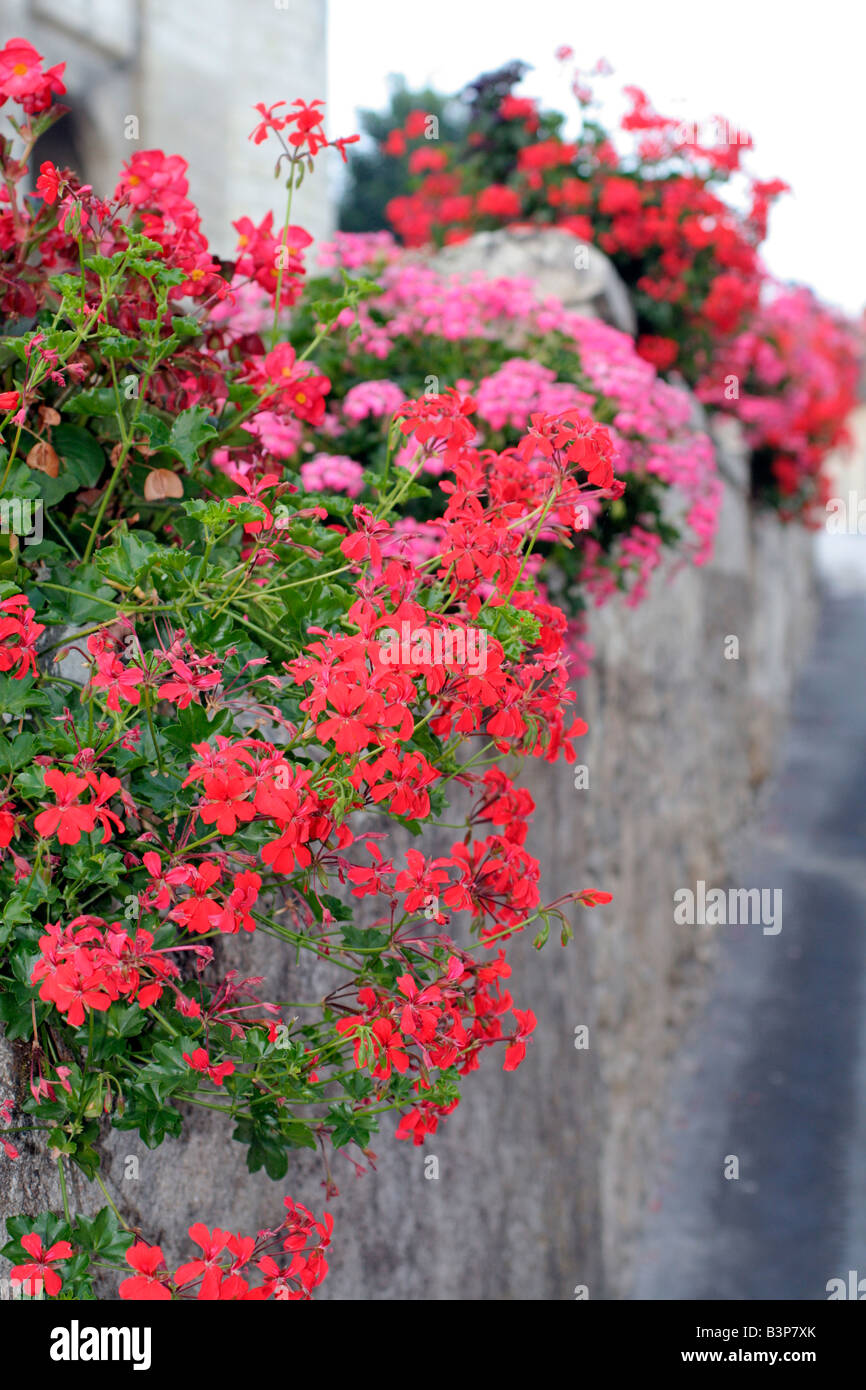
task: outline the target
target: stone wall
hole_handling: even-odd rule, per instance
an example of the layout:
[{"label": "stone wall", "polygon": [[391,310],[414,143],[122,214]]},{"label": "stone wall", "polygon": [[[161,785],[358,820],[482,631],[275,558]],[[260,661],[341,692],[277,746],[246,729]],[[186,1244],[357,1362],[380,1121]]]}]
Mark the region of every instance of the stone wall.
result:
[{"label": "stone wall", "polygon": [[[376,1169],[359,1178],[340,1155],[333,1170],[341,1195],[327,1203],[337,1222],[331,1276],[319,1293],[326,1299],[571,1299],[583,1284],[592,1299],[621,1297],[628,1288],[630,1245],[648,1197],[647,1182],[668,1065],[711,966],[705,936],[673,923],[673,891],[701,879],[721,887],[765,776],[813,618],[811,543],[805,532],[754,513],[744,492],[745,466],[736,432],[728,423],[716,436],[726,492],[715,559],[701,570],[673,560],[655,579],[649,600],[632,611],[614,602],[593,614],[589,636],[596,649],[591,675],[579,686],[579,711],[591,725],[578,753],[590,785],[578,788],[568,765],[534,765],[527,776],[538,810],[529,845],[543,864],[542,896],[548,901],[573,888],[601,887],[615,894],[610,906],[575,913],[576,939],[563,949],[555,939],[537,953],[529,938],[512,943],[513,992],[519,1005],[534,1008],[540,1023],[523,1066],[511,1075],[489,1066],[467,1078],[461,1107],[421,1149],[394,1142],[389,1124],[375,1142]],[[284,1182],[246,1175],[243,1153],[216,1116],[197,1110],[181,1139],[149,1154],[133,1135],[115,1133],[106,1139],[107,1181],[124,1212],[162,1242],[171,1260],[193,1219],[251,1231],[277,1221],[284,1191],[318,1210],[324,1203],[321,1168],[311,1155],[293,1156]],[[278,999],[316,999],[326,987],[326,967],[288,966],[266,938],[233,939],[222,950],[245,975],[264,974]],[[53,1168],[25,1151],[16,1164],[0,1163],[0,1214],[60,1204]],[[19,1056],[0,1042],[0,1094],[22,1084]],[[73,1182],[72,1200],[96,1208],[102,1200]],[[439,1179],[425,1179],[425,1158],[439,1159]],[[726,638],[738,637],[739,658],[726,659]],[[580,1025],[588,1027],[588,1049],[574,1046]],[[127,1176],[129,1155],[139,1158],[138,1177]]]}]

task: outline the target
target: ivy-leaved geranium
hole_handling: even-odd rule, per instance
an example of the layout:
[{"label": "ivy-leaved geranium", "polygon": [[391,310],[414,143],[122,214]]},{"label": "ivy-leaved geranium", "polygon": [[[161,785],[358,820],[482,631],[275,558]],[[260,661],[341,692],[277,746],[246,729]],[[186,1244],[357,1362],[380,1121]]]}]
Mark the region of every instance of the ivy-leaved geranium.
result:
[{"label": "ivy-leaved geranium", "polygon": [[[521,1064],[537,1020],[511,997],[507,941],[532,924],[541,946],[553,924],[567,941],[573,904],[593,907],[609,896],[591,888],[545,904],[526,838],[534,804],[500,766],[509,755],[570,759],[585,725],[575,716],[564,644],[566,616],[537,591],[533,550],[540,536],[579,540],[581,512],[622,494],[610,430],[578,408],[535,412],[517,444],[479,449],[474,397],[453,387],[393,403],[385,450],[359,502],[286,466],[270,440],[323,421],[332,384],[316,355],[339,335],[350,342],[375,282],[348,275],[313,315],[307,335],[292,331],[310,237],[291,221],[292,192],[327,146],[321,102],[260,106],[252,144],[276,140],[286,216],[238,227],[248,246],[225,279],[189,199],[184,160],[153,150],[133,154],[111,199],[100,199],[69,170],[42,163],[32,195],[23,191],[33,144],[61,110],[62,69],[45,72],[34,48],[17,38],[0,53],[0,91],[15,111],[0,153],[8,199],[1,219],[3,313],[0,478],[4,550],[0,572],[0,878],[0,1022],[29,1058],[21,1095],[1,1098],[2,1142],[11,1162],[22,1145],[42,1144],[58,1163],[64,1210],[7,1221],[13,1280],[31,1295],[92,1297],[94,1269],[122,1271],[121,1298],[308,1298],[325,1275],[330,1226],[287,1198],[283,1223],[254,1237],[194,1223],[192,1258],[175,1267],[125,1222],[101,1176],[100,1137],[107,1125],[136,1132],[151,1148],[178,1134],[195,1106],[219,1112],[254,1169],[281,1181],[295,1148],[321,1152],[329,1197],[337,1195],[328,1154],[363,1155],[383,1116],[417,1145],[457,1106],[462,1079],[493,1052],[507,1071]],[[320,1000],[284,1006],[243,975],[244,943],[253,932],[328,969],[330,981]],[[69,1164],[100,1185],[108,1203],[93,1217],[69,1209]],[[269,295],[269,325],[246,325],[237,279]],[[408,512],[433,473],[443,501],[434,524]]]}]

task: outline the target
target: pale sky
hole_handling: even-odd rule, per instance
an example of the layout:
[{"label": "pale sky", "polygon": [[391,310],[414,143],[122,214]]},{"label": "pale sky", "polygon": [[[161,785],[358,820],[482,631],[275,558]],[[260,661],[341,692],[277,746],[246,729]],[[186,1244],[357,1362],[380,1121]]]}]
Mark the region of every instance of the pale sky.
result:
[{"label": "pale sky", "polygon": [[866,10],[860,0],[822,0],[818,6],[799,0],[615,0],[592,6],[540,0],[329,0],[330,26],[329,130],[338,135],[356,131],[355,108],[385,106],[388,73],[404,73],[411,87],[430,85],[449,94],[477,75],[518,57],[534,66],[520,90],[557,110],[571,110],[567,65],[557,64],[552,55],[559,44],[570,44],[584,69],[605,56],[616,71],[603,90],[617,95],[625,84],[642,87],[660,111],[700,121],[717,114],[751,133],[756,147],[747,157],[748,167],[762,178],[782,177],[794,190],[776,204],[763,254],[772,274],[812,285],[823,298],[857,314],[866,306],[866,165],[864,150],[866,95]]}]

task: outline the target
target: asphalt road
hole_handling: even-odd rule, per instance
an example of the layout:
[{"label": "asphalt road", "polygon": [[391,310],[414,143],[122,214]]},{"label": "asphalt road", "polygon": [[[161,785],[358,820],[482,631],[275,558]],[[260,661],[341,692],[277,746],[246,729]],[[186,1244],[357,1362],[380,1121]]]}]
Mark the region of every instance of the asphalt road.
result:
[{"label": "asphalt road", "polygon": [[[777,936],[763,934],[759,926],[716,928],[721,937],[720,960],[707,1004],[694,1019],[672,1083],[668,1115],[633,1273],[633,1298],[652,1300],[824,1300],[828,1281],[854,1270],[866,1281],[866,734],[866,595],[854,594],[825,600],[813,653],[799,683],[788,734],[765,812],[737,873],[737,886],[783,889],[783,928]],[[727,1179],[723,1172],[730,1156],[738,1158],[739,1178]]]}]

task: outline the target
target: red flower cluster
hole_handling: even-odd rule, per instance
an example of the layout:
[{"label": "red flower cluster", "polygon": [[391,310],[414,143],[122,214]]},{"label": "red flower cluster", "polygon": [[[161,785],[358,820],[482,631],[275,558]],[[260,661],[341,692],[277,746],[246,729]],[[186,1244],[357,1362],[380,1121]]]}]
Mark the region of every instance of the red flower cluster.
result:
[{"label": "red flower cluster", "polygon": [[[343,505],[324,491],[298,512],[285,508],[306,436],[323,425],[332,382],[306,359],[331,327],[298,313],[288,339],[266,348],[254,313],[267,295],[266,320],[295,301],[307,234],[241,219],[235,302],[216,303],[226,290],[189,197],[184,160],[145,150],[130,158],[113,204],[102,203],[67,170],[42,168],[37,198],[16,195],[24,170],[9,175],[8,212],[0,212],[3,307],[12,315],[52,313],[11,358],[0,409],[39,413],[39,440],[69,447],[78,467],[64,512],[71,546],[53,585],[34,575],[34,603],[59,627],[54,592],[92,599],[98,613],[83,632],[90,669],[80,708],[66,708],[66,678],[45,683],[34,719],[46,799],[32,807],[34,768],[10,769],[9,796],[0,803],[0,866],[11,888],[23,882],[39,923],[81,892],[81,858],[102,855],[77,916],[42,926],[38,959],[27,961],[37,1043],[56,1032],[70,1052],[34,1047],[31,1094],[66,1115],[67,1151],[85,1166],[93,1109],[113,1104],[145,1135],[155,1105],[136,1106],[152,1059],[170,1096],[220,1086],[254,1163],[280,1164],[284,1149],[336,1136],[343,1115],[361,1153],[376,1122],[371,1092],[390,1092],[403,1116],[398,1133],[419,1143],[458,1102],[454,1082],[496,1044],[509,1071],[523,1061],[536,1018],[513,1004],[501,943],[536,920],[571,930],[563,906],[605,900],[591,891],[542,905],[538,863],[526,846],[532,799],[486,765],[497,753],[570,760],[585,725],[573,716],[564,614],[537,591],[534,546],[540,534],[572,544],[579,501],[620,495],[612,434],[582,411],[538,408],[515,449],[480,449],[473,398],[456,389],[403,404],[378,497]],[[135,1241],[122,1298],[307,1299],[325,1275],[330,1226],[290,1203],[282,1227],[254,1238],[195,1225],[196,1257],[170,1273],[159,1247]],[[212,937],[260,928],[347,972],[300,1026],[233,969],[208,984]],[[449,852],[435,858],[412,849],[398,866],[378,846],[386,816],[411,826],[436,819],[454,782],[468,793],[469,812]],[[255,143],[275,134],[291,164],[316,158],[326,143],[320,102],[261,108]],[[131,406],[119,436],[109,415],[74,405],[78,383],[111,396],[118,363],[148,360],[147,410]],[[0,604],[0,670],[39,675],[33,650],[42,631],[23,593]],[[422,469],[438,478],[442,514],[430,521],[395,515]],[[160,505],[154,460],[184,459],[187,500],[175,513]],[[372,434],[401,401],[394,385],[356,403]],[[458,915],[492,956],[478,961],[446,933]],[[75,1247],[24,1245],[40,1277]],[[366,935],[346,908],[350,897],[376,900],[380,918]],[[487,216],[509,216],[515,199],[504,181],[481,199]],[[164,322],[165,293],[199,299],[195,312]],[[14,834],[37,840],[32,867],[10,849]],[[342,296],[351,317],[367,287],[346,282]],[[30,927],[10,922],[16,948],[30,950]],[[351,1058],[371,1073],[324,1095],[352,1072]],[[75,845],[99,828],[110,850]],[[74,1035],[87,1022],[101,1041],[96,1049]],[[235,314],[245,279],[257,304]],[[178,953],[190,952],[196,974],[181,977]],[[427,119],[413,112],[406,133],[416,139]],[[458,751],[478,734],[480,761]],[[171,1023],[156,1006],[165,994],[175,1007]],[[445,178],[427,152],[426,178]]]},{"label": "red flower cluster", "polygon": [[25,595],[19,593],[0,600],[0,672],[5,673],[12,671],[13,679],[21,680],[29,673],[36,675],[35,645],[45,629],[42,624],[34,622],[34,611]]},{"label": "red flower cluster", "polygon": [[[308,1209],[286,1197],[287,1216],[277,1230],[261,1232],[254,1238],[194,1223],[188,1233],[201,1252],[169,1274],[161,1248],[138,1240],[126,1253],[126,1260],[135,1273],[121,1282],[119,1289],[121,1299],[143,1301],[178,1299],[256,1301],[273,1298],[278,1301],[307,1301],[329,1272],[325,1253],[330,1243],[334,1219],[327,1212],[319,1222]],[[278,1244],[285,1254],[281,1264],[267,1251]],[[257,1272],[262,1282],[251,1283]]]},{"label": "red flower cluster", "polygon": [[[48,838],[56,834],[62,845],[77,844],[83,834],[91,833],[99,823],[103,830],[102,844],[111,840],[112,829],[123,832],[125,823],[105,804],[122,789],[120,779],[101,773],[87,772],[81,777],[49,767],[43,774],[46,788],[55,794],[55,804],[46,806],[34,819],[34,828],[39,835]],[[81,804],[79,799],[87,789],[95,793],[95,799]]]},{"label": "red flower cluster", "polygon": [[[263,845],[261,859],[277,873],[290,873],[297,867],[308,868],[312,862],[311,843],[326,843],[334,825],[328,814],[330,802],[326,792],[318,793],[312,789],[313,772],[290,765],[276,746],[265,741],[249,739],[230,741],[218,736],[216,750],[207,744],[193,745],[200,758],[191,767],[184,786],[201,779],[205,796],[197,811],[206,824],[215,824],[224,834],[232,833],[239,822],[246,823],[255,817],[273,823],[280,833],[278,838]],[[212,915],[212,900],[204,896],[220,875],[216,866],[203,864],[195,877],[196,895]],[[255,875],[247,874],[235,878],[235,893],[254,894],[259,884]],[[185,909],[186,924],[195,930],[204,930],[205,908]]]},{"label": "red flower cluster", "polygon": [[293,416],[314,426],[321,424],[325,413],[325,399],[331,388],[331,382],[308,364],[297,362],[294,350],[290,343],[281,343],[261,358],[250,360],[247,365],[247,381],[266,396],[268,408],[280,414]]},{"label": "red flower cluster", "polygon": [[346,161],[345,146],[359,141],[359,135],[343,137],[329,142],[324,131],[323,101],[317,99],[310,103],[296,98],[287,114],[275,117],[274,112],[287,105],[281,101],[268,107],[258,102],[254,108],[262,118],[250,135],[255,144],[261,144],[272,131],[282,140],[282,133],[293,126],[285,137],[285,142],[297,157],[305,157],[311,160],[323,149],[331,146],[339,150],[342,158]]},{"label": "red flower cluster", "polygon": [[32,115],[46,110],[50,105],[54,94],[64,94],[66,89],[61,79],[66,63],[57,64],[43,72],[41,67],[43,59],[28,41],[22,38],[9,39],[0,52],[0,107],[8,98],[21,105],[24,111]]},{"label": "red flower cluster", "polygon": [[[738,214],[716,194],[713,184],[740,170],[742,154],[752,143],[743,132],[731,132],[726,122],[717,121],[718,138],[705,141],[674,118],[659,115],[639,88],[626,88],[633,105],[622,121],[622,130],[639,135],[638,164],[622,159],[597,121],[586,122],[580,140],[565,140],[559,130],[563,118],[548,115],[542,124],[536,101],[508,93],[503,97],[498,86],[460,147],[442,146],[436,167],[412,157],[409,166],[417,181],[412,193],[393,198],[386,211],[397,234],[407,246],[419,246],[431,240],[453,242],[505,220],[558,226],[585,241],[593,241],[611,257],[636,293],[644,331],[637,349],[663,371],[675,365],[691,376],[695,353],[706,362],[711,339],[726,339],[743,327],[757,308],[763,274],[758,255],[772,201],[787,189],[781,181],[752,181],[752,206],[748,215]],[[425,132],[405,128],[390,135],[383,147],[387,154],[402,156],[409,142]],[[582,107],[590,106],[594,95],[578,72],[572,87]],[[651,330],[654,323],[670,322],[672,305],[679,323],[676,337]],[[496,167],[500,181],[487,184],[489,166]]]},{"label": "red flower cluster", "polygon": [[98,917],[84,916],[73,919],[65,929],[59,924],[48,924],[46,934],[39,941],[41,955],[31,974],[32,984],[42,983],[38,996],[44,1001],[53,1003],[72,1027],[80,1027],[88,1010],[103,1012],[119,999],[147,1008],[161,997],[165,983],[179,976],[179,971],[164,953],[153,949],[153,935],[140,927],[131,938],[120,922],[108,924]]},{"label": "red flower cluster", "polygon": [[[813,525],[824,520],[830,485],[820,471],[827,453],[847,442],[846,424],[858,401],[863,351],[862,334],[835,312],[824,306],[807,290],[779,289],[761,309],[753,324],[722,351],[697,386],[698,397],[713,407],[735,415],[741,423],[755,460],[753,472],[756,491],[767,500],[774,500],[784,520],[798,517]],[[728,388],[732,382],[738,383],[734,394]]]},{"label": "red flower cluster", "polygon": [[[105,631],[94,633],[87,638],[87,647],[94,659],[90,682],[91,688],[107,691],[106,708],[111,711],[120,712],[121,702],[135,706],[141,703],[141,686],[155,687],[157,699],[169,700],[182,710],[197,702],[220,684],[222,659],[214,654],[199,656],[180,632],[167,648],[160,648],[156,660],[145,666],[143,653],[135,638],[134,630],[130,627],[125,633],[123,641]],[[139,662],[128,660],[129,642],[139,648]]]},{"label": "red flower cluster", "polygon": [[257,227],[248,216],[233,223],[238,235],[238,256],[235,266],[235,276],[253,281],[263,289],[274,303],[279,289],[281,307],[290,307],[301,294],[304,265],[300,252],[312,244],[312,237],[300,226],[288,226],[275,235],[273,228],[273,212],[268,212]]},{"label": "red flower cluster", "polygon": [[160,150],[137,151],[124,167],[124,172],[115,191],[115,198],[126,200],[140,221],[144,232],[162,247],[169,264],[183,271],[185,280],[171,291],[173,298],[188,296],[196,298],[225,297],[228,287],[220,272],[219,263],[211,256],[197,208],[188,197],[187,161],[178,156],[167,156]]},{"label": "red flower cluster", "polygon": [[54,1297],[61,1291],[62,1279],[58,1273],[52,1266],[54,1262],[71,1258],[75,1252],[68,1241],[57,1241],[46,1250],[43,1246],[41,1237],[36,1233],[28,1233],[21,1238],[21,1244],[32,1257],[30,1261],[12,1268],[10,1272],[10,1279],[13,1284],[21,1284],[26,1295],[36,1297],[40,1295],[43,1288],[49,1297]]}]

